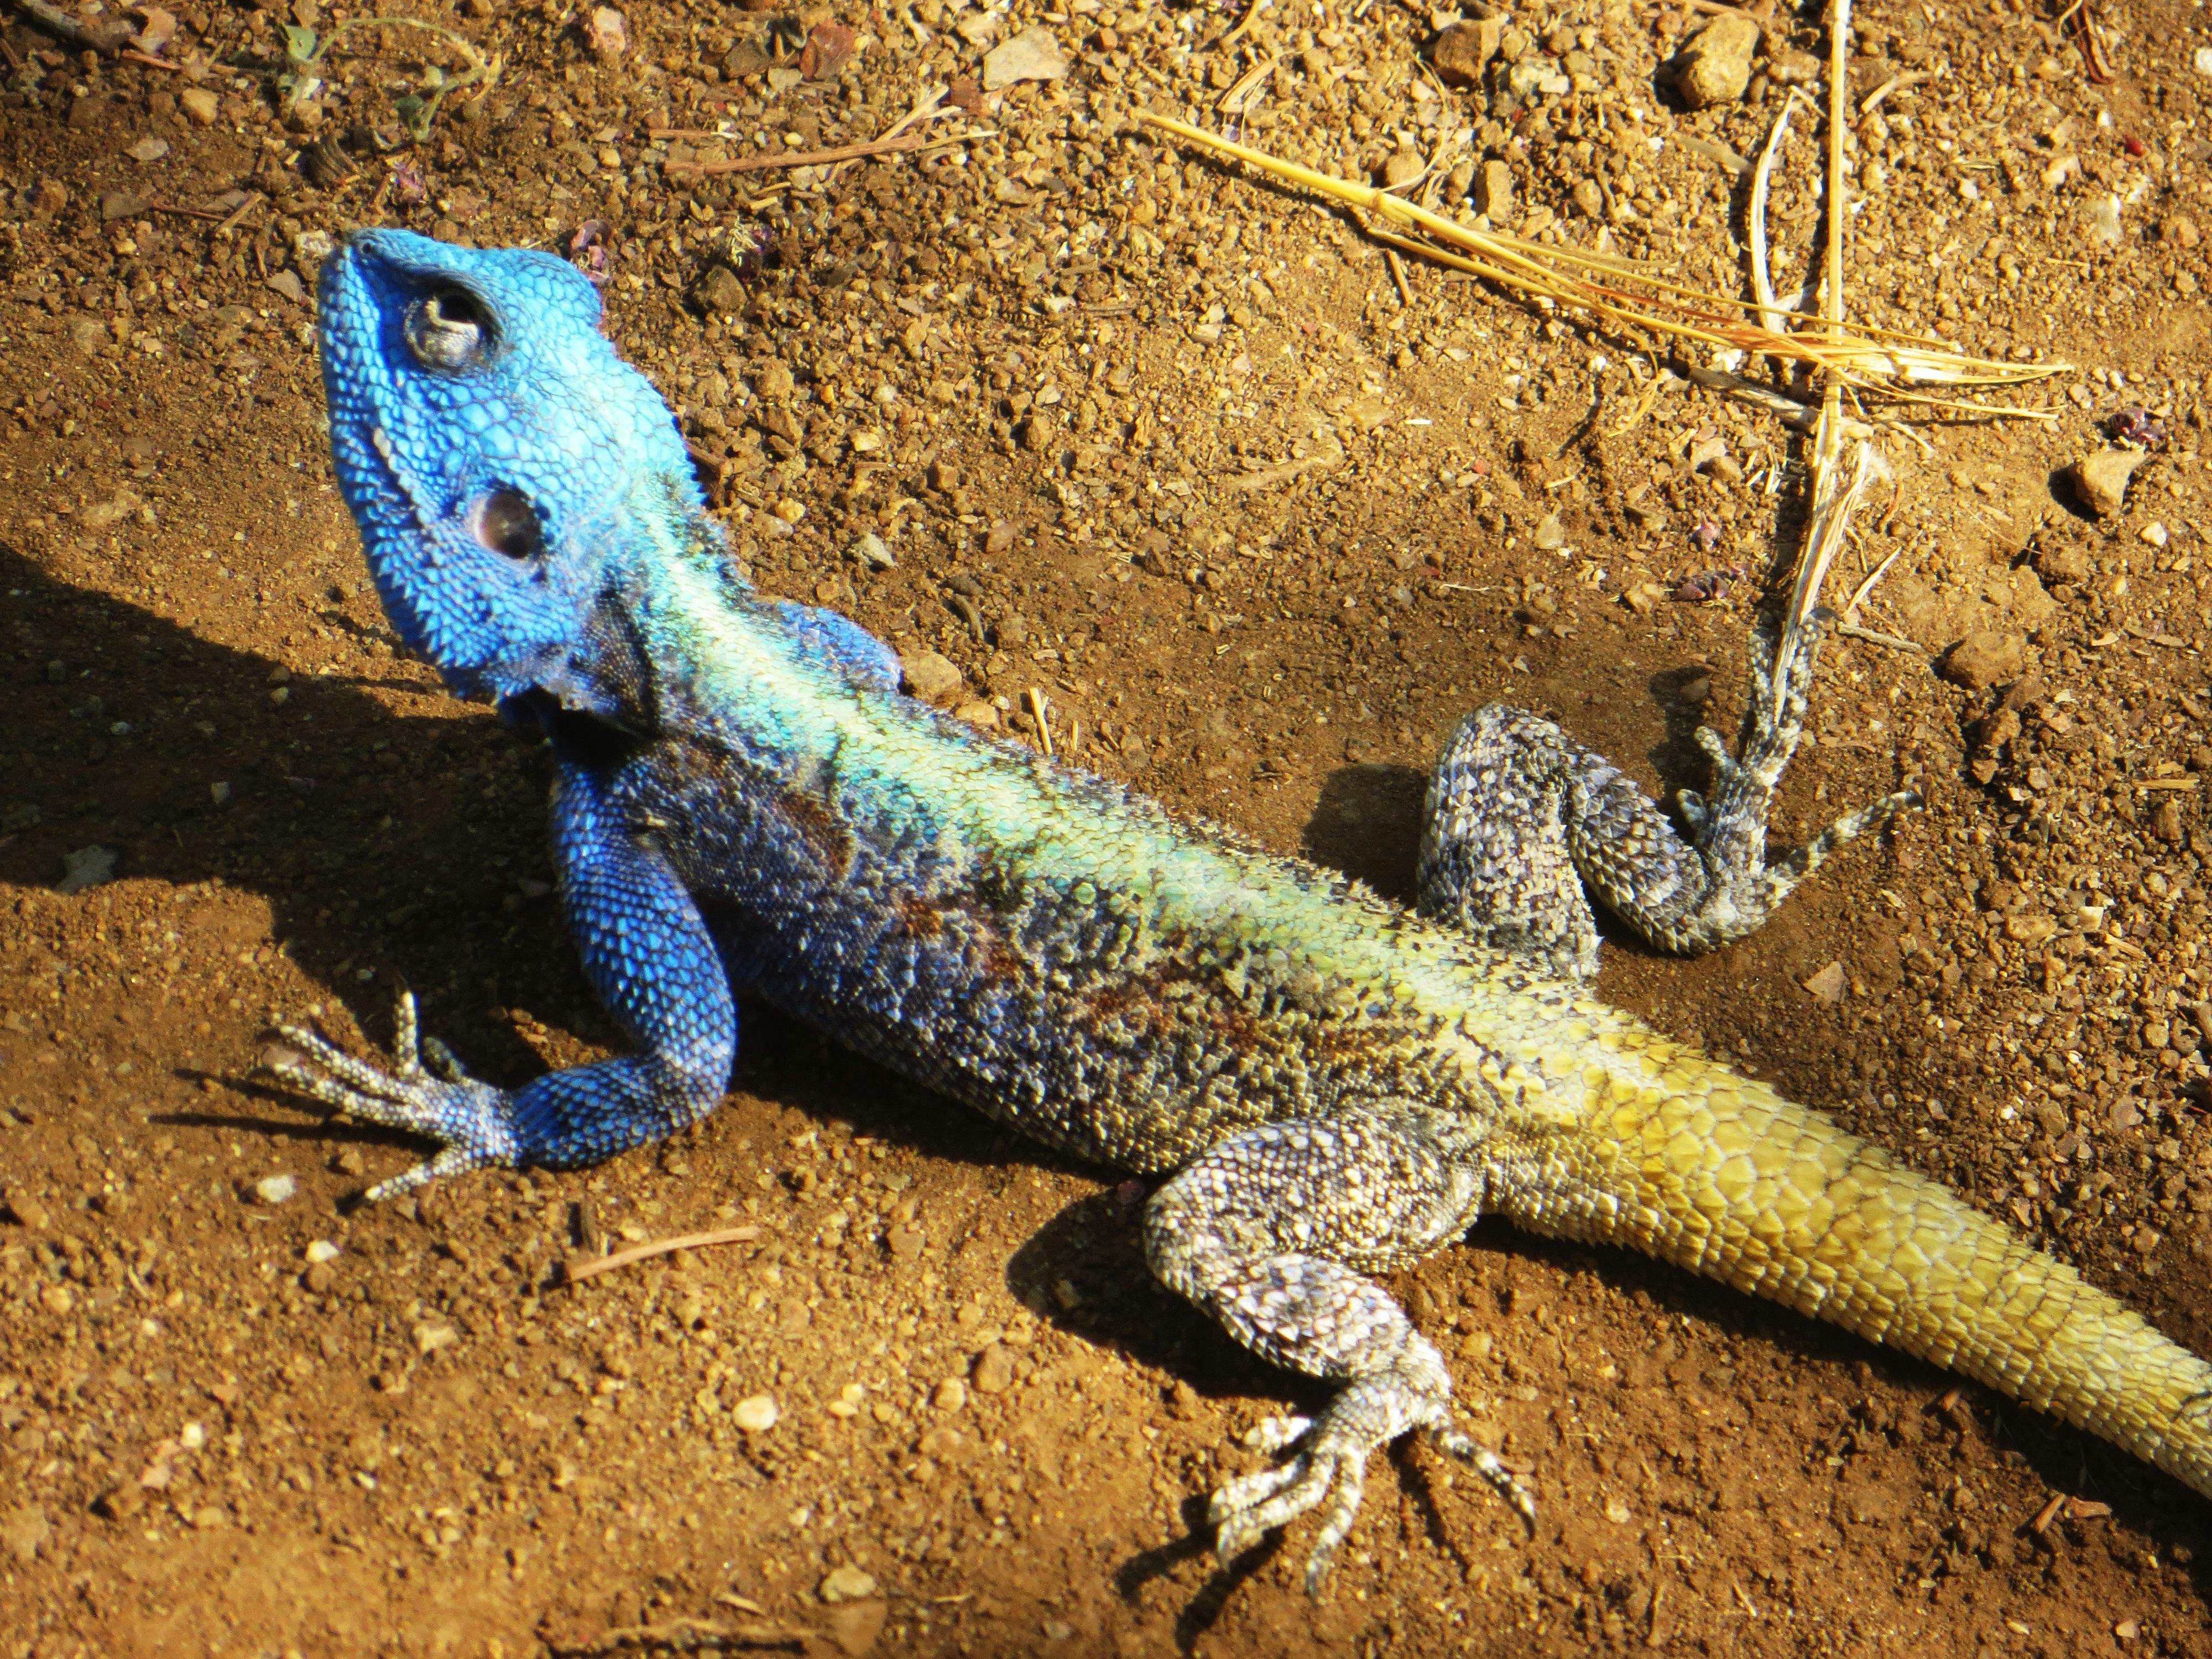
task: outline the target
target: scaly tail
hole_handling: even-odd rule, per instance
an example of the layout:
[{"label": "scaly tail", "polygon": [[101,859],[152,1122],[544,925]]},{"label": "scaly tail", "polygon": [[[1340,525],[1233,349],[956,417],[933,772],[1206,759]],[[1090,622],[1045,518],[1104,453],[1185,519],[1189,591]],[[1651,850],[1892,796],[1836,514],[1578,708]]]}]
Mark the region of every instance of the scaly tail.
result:
[{"label": "scaly tail", "polygon": [[2212,1496],[2212,1367],[2061,1262],[1823,1115],[1662,1041],[1643,1053],[1651,1069],[1634,1082],[1617,1072],[1577,1131],[1530,1147],[1560,1177],[1498,1192],[1505,1212],[1533,1231],[1623,1243],[1940,1364],[2097,1434]]}]

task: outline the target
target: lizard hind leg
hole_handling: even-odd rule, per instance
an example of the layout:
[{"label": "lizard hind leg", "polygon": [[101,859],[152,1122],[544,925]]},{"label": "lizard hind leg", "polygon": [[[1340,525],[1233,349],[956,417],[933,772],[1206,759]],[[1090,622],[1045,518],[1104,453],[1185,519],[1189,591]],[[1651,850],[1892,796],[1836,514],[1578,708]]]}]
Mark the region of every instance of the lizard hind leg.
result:
[{"label": "lizard hind leg", "polygon": [[1534,1502],[1497,1459],[1457,1428],[1452,1419],[1451,1378],[1440,1353],[1368,1273],[1407,1263],[1459,1237],[1477,1212],[1485,1184],[1480,1161],[1464,1134],[1428,1114],[1358,1111],[1336,1118],[1268,1124],[1222,1141],[1159,1190],[1146,1213],[1146,1256],[1161,1281],[1214,1316],[1237,1340],[1277,1364],[1342,1385],[1315,1414],[1267,1419],[1245,1439],[1257,1450],[1291,1452],[1283,1465],[1231,1480],[1214,1493],[1208,1510],[1224,1563],[1304,1512],[1320,1510],[1322,1525],[1307,1564],[1306,1585],[1317,1593],[1358,1514],[1368,1455],[1409,1431],[1472,1464],[1526,1517]]},{"label": "lizard hind leg", "polygon": [[1920,802],[1913,792],[1897,793],[1843,817],[1805,846],[1770,861],[1765,840],[1772,795],[1801,737],[1817,646],[1816,623],[1804,617],[1785,630],[1779,649],[1771,632],[1754,638],[1756,669],[1737,757],[1708,726],[1697,733],[1715,771],[1711,799],[1681,792],[1686,836],[1618,769],[1536,714],[1492,704],[1468,716],[1446,745],[1431,782],[1421,856],[1419,901],[1425,914],[1465,927],[1487,943],[1534,956],[1557,972],[1583,978],[1596,971],[1597,938],[1582,884],[1648,940],[1686,955],[1709,951],[1751,933],[1836,848]]}]

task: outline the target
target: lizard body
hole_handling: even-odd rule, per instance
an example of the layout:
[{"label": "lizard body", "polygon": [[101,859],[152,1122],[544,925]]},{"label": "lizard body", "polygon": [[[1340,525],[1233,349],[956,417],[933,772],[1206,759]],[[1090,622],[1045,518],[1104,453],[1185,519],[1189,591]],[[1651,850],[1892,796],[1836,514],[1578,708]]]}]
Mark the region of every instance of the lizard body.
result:
[{"label": "lizard body", "polygon": [[1343,1386],[1317,1415],[1267,1425],[1260,1442],[1295,1455],[1214,1496],[1224,1556],[1310,1508],[1324,1510],[1309,1579],[1316,1584],[1352,1521],[1368,1453],[1409,1429],[1468,1459],[1524,1514],[1531,1500],[1497,1459],[1454,1427],[1443,1359],[1369,1274],[1447,1245],[1486,1212],[1545,1233],[1627,1244],[1954,1369],[2082,1425],[2212,1492],[2212,1370],[2117,1301],[1872,1146],[1590,996],[1597,942],[1584,884],[1650,938],[1698,950],[1748,933],[1822,856],[1911,799],[1881,802],[1789,859],[1765,858],[1765,805],[1796,741],[1817,635],[1808,603],[1769,644],[1738,761],[1709,738],[1721,786],[1711,803],[1686,798],[1686,842],[1619,772],[1530,714],[1487,708],[1462,726],[1432,785],[1418,911],[971,727],[899,695],[896,658],[842,617],[759,597],[732,575],[665,406],[599,333],[597,294],[550,256],[465,251],[385,231],[352,236],[325,269],[320,329],[338,475],[394,625],[456,685],[541,728],[558,758],[552,821],[564,901],[588,976],[637,1051],[502,1091],[471,1079],[434,1043],[423,1069],[407,1003],[395,1067],[373,1067],[303,1032],[281,1071],[319,1099],[432,1136],[443,1150],[376,1195],[484,1164],[591,1163],[697,1120],[722,1097],[737,1044],[736,988],[745,988],[884,1064],[1073,1154],[1167,1180],[1145,1219],[1153,1270],[1264,1356]]}]

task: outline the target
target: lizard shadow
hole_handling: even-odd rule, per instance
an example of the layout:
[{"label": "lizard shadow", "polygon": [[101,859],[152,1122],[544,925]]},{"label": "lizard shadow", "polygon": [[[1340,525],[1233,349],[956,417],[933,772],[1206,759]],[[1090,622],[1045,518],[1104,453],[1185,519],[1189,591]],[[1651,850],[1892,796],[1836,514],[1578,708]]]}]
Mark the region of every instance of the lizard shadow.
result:
[{"label": "lizard shadow", "polygon": [[[393,977],[423,992],[440,1028],[475,1062],[496,1073],[537,1063],[509,1020],[483,1018],[485,1003],[509,1002],[565,1011],[590,1002],[550,892],[552,872],[543,830],[547,758],[457,712],[427,672],[285,676],[270,659],[225,645],[97,588],[76,586],[0,544],[0,593],[19,639],[34,643],[46,672],[9,699],[10,798],[0,834],[0,880],[50,892],[69,853],[94,844],[115,854],[115,882],[154,881],[168,888],[154,911],[167,939],[134,984],[188,973],[233,999],[234,1011],[298,1015],[271,1000],[276,954],[360,1012],[379,1033],[388,1018]],[[137,997],[128,1018],[159,1027],[167,998]],[[108,915],[119,901],[96,888],[70,901]],[[73,962],[64,974],[99,972],[126,954],[120,940],[103,963]],[[227,901],[246,892],[267,903],[265,920]],[[204,1072],[183,1067],[172,1079],[198,1086]],[[229,1085],[238,1074],[221,1063],[206,1072]]]},{"label": "lizard shadow", "polygon": [[[0,876],[46,908],[73,906],[115,921],[115,942],[56,966],[61,1003],[27,1010],[43,1030],[75,1024],[70,991],[82,975],[135,972],[144,985],[118,1016],[157,1056],[166,1087],[145,1105],[165,1126],[215,1127],[420,1152],[421,1140],[325,1112],[252,1073],[257,1046],[205,1055],[163,989],[173,975],[248,1018],[319,1025],[338,1041],[388,1042],[397,988],[416,991],[426,1032],[443,1037],[477,1076],[503,1083],[538,1075],[563,1037],[608,1051],[624,1043],[586,982],[556,898],[545,818],[551,763],[541,744],[511,739],[485,710],[454,701],[428,669],[393,655],[352,674],[283,673],[274,659],[220,641],[95,586],[70,581],[0,540],[0,617],[41,671],[7,700],[8,793],[0,803]],[[979,1167],[1097,1171],[907,1082],[746,996],[735,1086],[821,1120],[846,1118],[931,1156]],[[68,854],[94,844],[115,853],[114,884],[56,896]],[[160,945],[149,961],[129,944],[125,919],[145,918]]]}]

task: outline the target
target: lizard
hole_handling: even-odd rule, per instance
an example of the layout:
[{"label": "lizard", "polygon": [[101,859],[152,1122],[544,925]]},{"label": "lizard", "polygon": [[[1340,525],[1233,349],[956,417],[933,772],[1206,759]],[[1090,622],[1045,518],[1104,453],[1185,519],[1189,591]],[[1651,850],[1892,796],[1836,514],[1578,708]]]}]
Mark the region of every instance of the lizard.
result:
[{"label": "lizard", "polygon": [[553,752],[551,833],[562,902],[587,979],[632,1049],[507,1088],[472,1078],[401,999],[391,1061],[362,1060],[311,1030],[286,1026],[274,1069],[317,1102],[434,1142],[434,1155],[368,1192],[377,1200],[486,1166],[581,1167],[666,1135],[714,1110],[732,1078],[741,988],[901,1073],[1078,1158],[1160,1180],[1140,1220],[1150,1270],[1267,1361],[1334,1386],[1316,1410],[1267,1419],[1246,1440],[1279,1460],[1219,1486],[1206,1511],[1224,1563],[1318,1510],[1305,1583],[1317,1593],[1355,1519],[1370,1455],[1409,1432],[1466,1462],[1527,1519],[1529,1487],[1455,1420],[1449,1367],[1376,1277],[1449,1245],[1486,1213],[1545,1235],[1629,1246],[1938,1364],[2096,1433],[2212,1495],[2212,1367],[2061,1262],[1832,1121],[1596,999],[1596,904],[1671,951],[1705,952],[1752,933],[1834,850],[1920,801],[1905,791],[1851,813],[1802,848],[1767,855],[1770,803],[1802,734],[1823,624],[1814,580],[1759,627],[1738,752],[1704,728],[1712,796],[1681,793],[1680,828],[1622,772],[1535,714],[1490,704],[1459,724],[1435,768],[1410,908],[902,695],[896,653],[840,614],[763,595],[737,574],[670,410],[605,337],[598,290],[550,253],[459,248],[393,230],[350,232],[319,276],[318,328],[336,477],[393,628],[458,693],[487,699]]}]

